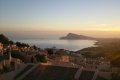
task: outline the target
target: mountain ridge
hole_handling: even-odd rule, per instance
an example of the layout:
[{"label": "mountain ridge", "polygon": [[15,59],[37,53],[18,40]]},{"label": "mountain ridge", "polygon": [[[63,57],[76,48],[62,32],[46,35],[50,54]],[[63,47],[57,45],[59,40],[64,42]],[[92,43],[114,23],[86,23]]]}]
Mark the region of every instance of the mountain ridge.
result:
[{"label": "mountain ridge", "polygon": [[73,33],[68,33],[66,36],[62,37],[60,37],[61,41],[62,39],[73,40],[95,40],[95,38],[87,36],[75,34]]}]

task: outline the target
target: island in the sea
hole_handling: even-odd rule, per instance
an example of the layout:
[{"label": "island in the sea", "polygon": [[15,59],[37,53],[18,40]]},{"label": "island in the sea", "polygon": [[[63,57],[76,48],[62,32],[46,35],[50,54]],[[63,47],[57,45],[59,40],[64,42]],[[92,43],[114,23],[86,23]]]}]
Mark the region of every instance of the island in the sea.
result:
[{"label": "island in the sea", "polygon": [[72,33],[68,33],[67,36],[63,37],[60,37],[61,41],[62,39],[73,40],[95,40],[95,38],[82,35],[80,35]]}]

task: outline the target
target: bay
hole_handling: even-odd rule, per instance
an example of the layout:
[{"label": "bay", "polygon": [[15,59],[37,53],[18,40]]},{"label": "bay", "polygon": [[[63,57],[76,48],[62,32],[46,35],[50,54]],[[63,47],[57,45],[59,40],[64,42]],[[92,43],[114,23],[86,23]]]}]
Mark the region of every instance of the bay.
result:
[{"label": "bay", "polygon": [[50,48],[55,47],[59,49],[64,49],[72,51],[75,51],[80,50],[84,48],[90,47],[94,47],[96,42],[97,41],[91,40],[66,40],[52,39],[30,39],[26,40],[22,39],[24,40],[14,40],[17,41],[30,44],[31,45],[35,45],[39,47],[44,49],[45,48]]}]

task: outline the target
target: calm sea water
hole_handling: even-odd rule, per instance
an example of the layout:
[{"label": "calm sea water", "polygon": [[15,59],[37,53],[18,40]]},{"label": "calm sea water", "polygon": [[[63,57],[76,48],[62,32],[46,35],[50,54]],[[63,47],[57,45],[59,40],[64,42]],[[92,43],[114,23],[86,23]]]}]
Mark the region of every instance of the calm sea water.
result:
[{"label": "calm sea water", "polygon": [[51,40],[47,39],[31,39],[27,40],[16,40],[14,41],[18,41],[30,44],[31,45],[35,45],[41,48],[50,48],[55,47],[59,49],[65,49],[73,51],[75,51],[85,48],[94,46],[96,45],[94,45],[96,41],[92,40],[60,40],[54,39],[56,40],[51,39],[53,40],[49,39]]}]

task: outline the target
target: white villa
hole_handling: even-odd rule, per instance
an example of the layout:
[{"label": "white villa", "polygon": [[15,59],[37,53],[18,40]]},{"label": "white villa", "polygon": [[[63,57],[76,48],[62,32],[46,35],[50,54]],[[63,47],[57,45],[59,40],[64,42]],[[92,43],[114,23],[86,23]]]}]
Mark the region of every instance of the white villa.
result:
[{"label": "white villa", "polygon": [[4,54],[3,53],[3,45],[4,44],[0,43],[0,55]]}]

